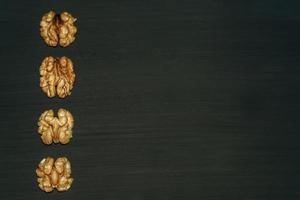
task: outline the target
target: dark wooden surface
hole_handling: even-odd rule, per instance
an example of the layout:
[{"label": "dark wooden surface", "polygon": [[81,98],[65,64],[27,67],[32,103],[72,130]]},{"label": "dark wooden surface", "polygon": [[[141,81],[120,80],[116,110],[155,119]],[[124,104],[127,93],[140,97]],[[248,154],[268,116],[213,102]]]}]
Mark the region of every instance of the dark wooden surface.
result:
[{"label": "dark wooden surface", "polygon": [[[300,132],[299,122],[300,100],[300,20],[300,1],[259,0],[249,1],[190,0],[186,1],[140,1],[91,1],[2,1],[0,5],[0,63],[1,69],[0,90],[1,105],[0,135],[0,199],[94,199],[121,200],[194,199],[217,200],[227,199],[264,200],[300,200]],[[38,69],[43,57],[48,56],[68,56],[74,61],[77,78],[72,95],[65,99],[49,99],[40,91]],[[60,12],[66,10],[78,18],[78,34],[75,43],[67,48],[48,48],[39,37],[39,21],[42,15],[50,9]],[[71,161],[75,181],[70,191],[63,193],[54,192],[50,194],[42,193],[36,186],[35,167],[44,156],[67,156]],[[57,109],[61,107],[71,110],[75,118],[74,137],[70,144],[46,146],[42,144],[36,130],[38,116],[46,109]]]}]

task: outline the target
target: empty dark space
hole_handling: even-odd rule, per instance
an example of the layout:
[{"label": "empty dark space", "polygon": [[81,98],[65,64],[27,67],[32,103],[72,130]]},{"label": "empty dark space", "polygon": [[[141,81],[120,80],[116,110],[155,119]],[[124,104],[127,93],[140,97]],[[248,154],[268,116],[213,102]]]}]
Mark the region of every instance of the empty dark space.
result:
[{"label": "empty dark space", "polygon": [[[299,123],[300,105],[300,5],[300,1],[260,0],[246,1],[194,0],[181,1],[171,0],[146,1],[142,0],[121,1],[117,0],[58,1],[42,0],[11,1],[1,0],[0,5],[0,66],[1,70],[0,87],[0,119],[0,200],[36,199],[171,200],[179,199],[232,200],[300,200],[299,180],[300,176],[300,127]],[[49,56],[67,56],[73,59],[76,79],[72,95],[64,99],[48,99],[39,89],[39,66],[44,57]],[[67,48],[52,48],[47,46],[39,36],[39,22],[43,14],[50,10],[71,12],[77,19],[78,33],[75,42]],[[47,195],[37,187],[35,169],[42,158],[47,156],[67,156],[71,162],[74,181],[71,189],[65,193],[53,192]],[[67,108],[75,117],[74,137],[68,145],[43,145],[37,132],[37,119],[45,109]]]}]

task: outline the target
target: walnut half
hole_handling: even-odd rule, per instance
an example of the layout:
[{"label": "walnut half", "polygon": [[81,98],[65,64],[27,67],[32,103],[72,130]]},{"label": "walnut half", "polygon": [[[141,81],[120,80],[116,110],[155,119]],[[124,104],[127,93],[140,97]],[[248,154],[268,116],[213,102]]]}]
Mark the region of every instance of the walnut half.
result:
[{"label": "walnut half", "polygon": [[57,46],[58,44],[63,47],[65,47],[72,43],[75,39],[75,35],[77,31],[77,29],[74,23],[77,20],[70,13],[66,12],[62,12],[61,14],[57,14],[53,11],[50,11],[43,16],[41,21],[40,24],[40,35],[49,46]]},{"label": "walnut half", "polygon": [[38,176],[37,180],[39,188],[44,191],[46,192],[50,192],[54,190],[55,188],[59,191],[64,191],[68,190],[71,186],[73,181],[73,179],[71,176],[71,165],[69,161],[66,157],[62,157],[58,158],[55,161],[53,157],[48,157],[41,160],[36,171],[37,176]]},{"label": "walnut half", "polygon": [[56,95],[61,98],[65,98],[66,96],[70,95],[75,81],[75,75],[73,67],[73,62],[68,58],[67,57],[55,58],[51,56],[48,56],[43,60],[39,70],[40,72],[40,86],[42,90],[47,96],[51,98],[55,96]]},{"label": "walnut half", "polygon": [[47,110],[43,112],[39,118],[38,125],[38,132],[41,136],[43,143],[48,145],[54,142],[55,143],[59,143],[65,144],[69,143],[69,142],[72,137],[72,129],[74,124],[74,120],[72,114],[68,111],[64,109],[59,109],[58,112],[57,117],[54,116],[54,111],[52,110]]}]

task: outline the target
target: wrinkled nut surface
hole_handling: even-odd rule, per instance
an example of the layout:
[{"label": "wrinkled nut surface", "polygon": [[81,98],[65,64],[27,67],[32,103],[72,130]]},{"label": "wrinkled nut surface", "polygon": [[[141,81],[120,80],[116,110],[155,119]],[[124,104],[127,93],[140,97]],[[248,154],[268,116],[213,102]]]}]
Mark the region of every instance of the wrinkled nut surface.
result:
[{"label": "wrinkled nut surface", "polygon": [[63,47],[65,47],[72,43],[75,39],[75,35],[77,31],[77,29],[74,23],[77,20],[70,13],[66,12],[62,12],[61,14],[57,14],[53,11],[50,11],[43,16],[41,21],[40,24],[40,35],[49,46],[57,46],[58,44]]},{"label": "wrinkled nut surface", "polygon": [[44,58],[40,67],[40,86],[42,90],[47,96],[51,98],[55,96],[56,95],[61,98],[65,98],[67,96],[71,94],[71,90],[73,89],[73,85],[75,81],[75,75],[72,61],[68,58],[67,57],[55,58],[51,56],[47,56],[49,57]]},{"label": "wrinkled nut surface", "polygon": [[71,186],[73,179],[71,176],[71,165],[67,158],[66,157],[62,157],[58,158],[55,160],[51,157],[47,157],[47,158],[42,159],[38,166],[37,170],[36,168],[36,173],[38,177],[37,179],[38,185],[40,189],[46,192],[50,192],[54,190],[55,188],[59,191],[64,191],[68,190]]},{"label": "wrinkled nut surface", "polygon": [[55,143],[59,143],[65,144],[69,143],[69,142],[72,137],[72,129],[74,124],[74,120],[72,114],[68,111],[64,109],[59,109],[58,112],[57,117],[54,116],[54,111],[52,110],[47,110],[43,112],[39,118],[38,125],[38,132],[41,136],[43,143],[48,145],[54,142]]}]

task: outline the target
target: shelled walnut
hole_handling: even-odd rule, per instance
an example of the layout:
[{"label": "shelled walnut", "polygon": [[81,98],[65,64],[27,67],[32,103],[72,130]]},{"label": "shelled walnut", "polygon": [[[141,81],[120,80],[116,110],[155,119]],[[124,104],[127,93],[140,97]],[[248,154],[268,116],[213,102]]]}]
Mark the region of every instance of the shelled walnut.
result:
[{"label": "shelled walnut", "polygon": [[55,58],[51,56],[48,56],[43,60],[39,70],[40,72],[40,86],[42,90],[47,96],[51,98],[55,96],[56,95],[61,98],[65,98],[66,96],[70,95],[75,81],[75,75],[73,67],[73,62],[68,58],[67,57]]},{"label": "shelled walnut", "polygon": [[54,190],[55,188],[59,191],[64,191],[68,190],[71,186],[73,181],[73,179],[71,176],[71,165],[67,158],[63,157],[57,158],[55,161],[53,157],[48,157],[41,160],[36,171],[37,176],[38,176],[37,180],[39,188],[44,191],[46,192],[50,192]]},{"label": "shelled walnut", "polygon": [[75,35],[77,31],[77,29],[74,23],[77,20],[70,13],[66,12],[62,12],[61,14],[57,14],[53,11],[51,11],[43,15],[41,22],[40,23],[40,35],[49,46],[57,46],[58,44],[63,47],[65,47],[72,43],[75,39]]},{"label": "shelled walnut", "polygon": [[54,111],[52,110],[47,110],[43,112],[39,118],[38,125],[38,132],[41,136],[43,143],[48,145],[52,143],[52,142],[65,144],[69,142],[72,137],[72,129],[74,124],[74,120],[72,114],[68,111],[64,109],[59,109],[58,112],[57,117],[54,116]]}]

